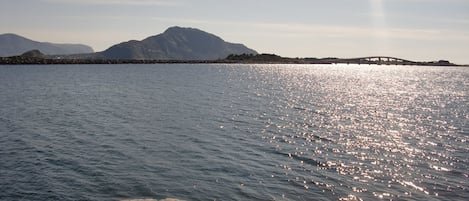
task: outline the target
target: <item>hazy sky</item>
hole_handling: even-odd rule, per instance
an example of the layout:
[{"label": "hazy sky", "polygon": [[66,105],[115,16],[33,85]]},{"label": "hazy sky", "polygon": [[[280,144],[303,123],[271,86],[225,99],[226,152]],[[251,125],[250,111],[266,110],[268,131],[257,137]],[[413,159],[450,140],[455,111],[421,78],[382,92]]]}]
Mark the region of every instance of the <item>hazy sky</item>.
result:
[{"label": "hazy sky", "polygon": [[447,59],[456,63],[469,64],[469,0],[288,0],[139,0],[0,0],[0,33],[15,33],[35,40],[62,43],[83,43],[91,46],[97,51],[101,51],[117,43],[133,39],[141,40],[149,36],[158,34],[171,26],[194,27],[215,34],[230,42],[242,43],[262,53],[274,53],[282,56],[297,57],[352,57],[382,55],[393,56],[413,60],[430,60]]}]

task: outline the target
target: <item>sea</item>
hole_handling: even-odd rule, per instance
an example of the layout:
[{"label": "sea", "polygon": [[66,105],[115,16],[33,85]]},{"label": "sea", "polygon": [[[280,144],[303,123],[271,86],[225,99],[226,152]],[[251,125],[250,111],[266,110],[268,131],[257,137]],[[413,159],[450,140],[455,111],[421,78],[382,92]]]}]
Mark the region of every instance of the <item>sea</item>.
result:
[{"label": "sea", "polygon": [[139,199],[160,200],[170,198],[177,200],[341,200],[434,200],[469,201],[469,68],[455,67],[390,66],[366,65],[205,64],[124,64],[120,65],[24,65],[0,66],[0,201],[76,200],[113,201]]}]

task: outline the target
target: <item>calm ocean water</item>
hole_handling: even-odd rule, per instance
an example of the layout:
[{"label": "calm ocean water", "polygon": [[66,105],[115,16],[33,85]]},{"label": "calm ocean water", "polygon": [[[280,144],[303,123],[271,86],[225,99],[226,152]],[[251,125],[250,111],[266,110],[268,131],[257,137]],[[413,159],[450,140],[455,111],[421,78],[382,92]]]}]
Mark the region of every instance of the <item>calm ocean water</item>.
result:
[{"label": "calm ocean water", "polygon": [[160,199],[171,198],[186,200],[458,200],[469,200],[469,68],[347,65],[163,65],[63,65],[41,66],[0,66],[0,200],[116,200],[144,198]]}]

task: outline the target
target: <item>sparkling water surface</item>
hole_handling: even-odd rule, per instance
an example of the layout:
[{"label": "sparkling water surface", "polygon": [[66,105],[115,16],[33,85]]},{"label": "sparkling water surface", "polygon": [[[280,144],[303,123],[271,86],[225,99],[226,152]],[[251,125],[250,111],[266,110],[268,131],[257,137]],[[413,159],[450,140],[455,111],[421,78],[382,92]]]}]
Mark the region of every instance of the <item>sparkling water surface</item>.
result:
[{"label": "sparkling water surface", "polygon": [[159,64],[155,65],[78,65],[0,66],[0,200],[116,200],[146,198],[156,199],[173,198],[185,200],[461,200],[469,200],[469,68],[349,65],[218,65]]}]

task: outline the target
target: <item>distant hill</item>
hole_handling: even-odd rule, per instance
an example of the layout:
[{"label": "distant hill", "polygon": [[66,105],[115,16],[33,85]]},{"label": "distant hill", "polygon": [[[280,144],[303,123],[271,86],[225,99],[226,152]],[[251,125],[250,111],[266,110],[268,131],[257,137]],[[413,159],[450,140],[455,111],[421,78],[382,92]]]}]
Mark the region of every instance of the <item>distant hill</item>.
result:
[{"label": "distant hill", "polygon": [[92,48],[88,46],[79,44],[57,44],[45,42],[40,42],[36,41],[14,34],[0,34],[0,57],[14,56],[19,55],[31,50],[38,50],[45,54],[50,55],[62,54],[61,55],[67,54],[71,54],[90,53],[94,52]]},{"label": "distant hill", "polygon": [[24,53],[18,56],[25,58],[46,58],[46,55],[45,55],[41,52],[39,50],[35,49],[36,50],[32,50]]},{"label": "distant hill", "polygon": [[133,40],[115,45],[104,51],[98,54],[108,59],[136,59],[141,60],[145,59],[158,60],[212,60],[224,58],[231,54],[258,54],[255,50],[250,49],[241,44],[230,43],[225,41],[219,37],[209,33],[193,28],[171,27],[161,34],[149,37],[141,41]]}]

